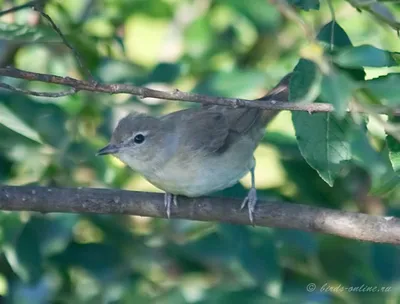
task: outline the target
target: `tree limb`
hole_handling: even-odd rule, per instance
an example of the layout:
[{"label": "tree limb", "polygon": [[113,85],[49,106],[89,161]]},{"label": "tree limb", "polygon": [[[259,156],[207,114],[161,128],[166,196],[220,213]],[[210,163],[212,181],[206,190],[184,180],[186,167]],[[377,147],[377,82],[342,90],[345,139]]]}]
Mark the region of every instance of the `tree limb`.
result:
[{"label": "tree limb", "polygon": [[[110,214],[124,214],[165,218],[163,194],[106,189],[82,188],[57,188],[26,186],[0,186],[0,209],[12,211],[35,211],[44,213],[57,212]],[[255,225],[293,229],[330,234],[358,240],[385,243],[400,244],[400,219],[393,217],[385,217],[320,208],[299,204],[274,201],[260,201],[255,210]],[[171,217],[192,220],[226,222],[249,225],[248,212],[240,209],[241,199],[202,197],[193,199],[179,196],[179,207],[172,206]]]},{"label": "tree limb", "polygon": [[[267,102],[262,100],[251,100],[236,98],[217,97],[185,92],[178,90],[170,92],[161,91],[143,87],[136,86],[128,84],[108,84],[91,81],[80,80],[69,77],[63,77],[51,74],[38,73],[21,70],[11,67],[0,68],[0,76],[3,76],[31,81],[36,81],[61,85],[73,88],[77,91],[87,91],[103,93],[118,94],[124,93],[138,96],[141,98],[156,98],[170,100],[175,100],[192,102],[206,104],[214,104],[226,106],[239,107],[258,108],[268,110],[306,111],[310,113],[323,112],[334,112],[333,104],[322,103],[300,104],[293,102],[282,102],[278,100],[271,100]],[[373,109],[376,113],[387,114],[400,115],[400,109],[392,109],[384,107],[376,107]],[[55,97],[54,93],[39,92],[40,96],[47,97]],[[38,93],[33,94],[27,91],[23,93],[34,95]],[[17,90],[15,87],[13,90]]]}]

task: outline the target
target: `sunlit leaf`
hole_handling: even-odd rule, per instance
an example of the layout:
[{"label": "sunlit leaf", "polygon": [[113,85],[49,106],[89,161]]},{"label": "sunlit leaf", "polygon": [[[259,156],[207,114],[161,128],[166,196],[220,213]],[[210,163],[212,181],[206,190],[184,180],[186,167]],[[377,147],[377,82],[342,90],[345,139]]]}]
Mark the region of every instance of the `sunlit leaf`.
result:
[{"label": "sunlit leaf", "polygon": [[392,73],[387,75],[379,77],[366,81],[365,84],[366,87],[382,104],[390,106],[399,105],[400,103],[400,85],[399,87],[400,79],[400,73]]},{"label": "sunlit leaf", "polygon": [[57,33],[50,27],[42,25],[37,25],[33,27],[25,24],[21,24],[0,22],[0,39],[16,41],[29,42],[61,42],[61,40]]},{"label": "sunlit leaf", "polygon": [[30,127],[27,125],[18,117],[3,104],[0,103],[0,123],[7,127],[8,128],[18,133],[39,143],[42,143],[41,139],[38,133]]}]

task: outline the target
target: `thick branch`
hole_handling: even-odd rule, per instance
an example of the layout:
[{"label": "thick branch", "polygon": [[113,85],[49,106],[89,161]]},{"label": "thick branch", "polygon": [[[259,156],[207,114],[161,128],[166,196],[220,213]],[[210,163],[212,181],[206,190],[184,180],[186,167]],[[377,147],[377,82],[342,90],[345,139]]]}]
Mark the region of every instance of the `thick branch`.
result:
[{"label": "thick branch", "polygon": [[[213,104],[236,107],[260,108],[267,110],[278,110],[301,111],[306,111],[310,113],[319,112],[333,112],[334,108],[331,104],[321,103],[303,104],[299,104],[291,102],[283,102],[276,100],[271,100],[268,102],[260,100],[250,100],[234,98],[217,97],[185,92],[175,90],[171,92],[167,92],[126,84],[107,84],[90,81],[79,80],[69,77],[63,77],[50,74],[37,73],[25,71],[10,67],[0,68],[0,76],[4,76],[14,78],[62,85],[73,88],[77,91],[86,91],[115,94],[123,93],[138,96],[141,98],[156,98],[170,100],[176,100],[200,103],[205,104]],[[400,115],[400,109],[390,109],[380,107],[373,110],[378,113]],[[53,92],[45,96],[45,92],[40,92],[40,96],[55,97]],[[24,93],[30,94],[28,91]]]},{"label": "thick branch", "polygon": [[[35,211],[44,213],[55,212],[125,214],[155,217],[166,217],[162,194],[154,193],[135,192],[119,190],[83,188],[76,189],[70,188],[55,188],[24,186],[0,186],[0,209],[14,211]],[[294,229],[331,234],[359,240],[385,243],[400,244],[400,219],[392,217],[384,217],[319,208],[298,204],[273,201],[260,201],[255,210],[255,225]],[[179,197],[179,207],[172,206],[171,217],[176,218],[206,221],[228,222],[238,224],[249,224],[247,210],[240,211],[240,205],[241,201],[237,199],[203,197],[194,199]]]}]

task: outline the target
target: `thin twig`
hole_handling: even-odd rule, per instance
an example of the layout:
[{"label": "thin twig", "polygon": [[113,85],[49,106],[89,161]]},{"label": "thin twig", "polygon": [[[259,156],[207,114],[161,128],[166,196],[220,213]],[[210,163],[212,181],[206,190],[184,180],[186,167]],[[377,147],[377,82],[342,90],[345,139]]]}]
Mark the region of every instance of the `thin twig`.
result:
[{"label": "thin twig", "polygon": [[5,83],[0,82],[0,88],[6,89],[7,90],[16,92],[29,95],[43,97],[57,98],[71,95],[76,94],[78,90],[74,88],[71,88],[67,90],[58,92],[41,92],[23,89],[14,87]]},{"label": "thin twig", "polygon": [[[217,97],[185,92],[178,90],[174,90],[171,92],[167,92],[126,84],[115,84],[93,83],[88,81],[80,80],[69,77],[63,77],[55,75],[31,72],[25,71],[10,67],[0,68],[0,76],[4,76],[14,78],[62,85],[74,88],[78,91],[87,91],[114,94],[129,94],[143,98],[154,98],[170,100],[175,100],[207,104],[214,104],[235,107],[239,107],[258,108],[268,110],[306,111],[310,113],[325,112],[334,112],[333,104],[322,103],[300,104],[293,102],[282,102],[278,100],[269,100],[268,102],[261,100],[252,100],[233,98]],[[400,116],[400,109],[394,109],[383,107],[374,107],[375,113],[388,114]],[[51,97],[44,95],[42,96]]]},{"label": "thin twig", "polygon": [[[381,3],[380,2],[386,2],[382,1],[377,2],[373,1],[368,2],[356,0],[347,0],[350,4],[358,10],[361,11],[363,10],[368,12],[372,15],[377,19],[394,29],[399,36],[400,26],[400,22],[396,20],[396,16],[390,11],[388,7]],[[382,14],[382,6],[386,12]],[[377,9],[378,6],[381,9]],[[393,2],[391,1],[386,1],[387,2]]]},{"label": "thin twig", "polygon": [[[308,40],[311,45],[318,45],[321,43],[317,40],[317,36],[312,26],[309,25],[306,21],[302,19],[300,15],[296,13],[296,12],[286,0],[267,0],[272,4],[276,6],[280,13],[289,20],[294,22],[301,28],[304,33],[305,38]],[[315,56],[315,52],[310,56],[306,56],[311,60],[317,64],[322,73],[327,74],[330,72],[331,68],[328,61],[323,54]]]},{"label": "thin twig", "polygon": [[332,0],[327,0],[328,5],[330,12],[332,20],[331,27],[330,45],[330,50],[333,51],[334,47],[334,31],[336,22],[336,18],[334,8],[332,2]]},{"label": "thin twig", "polygon": [[11,7],[10,9],[5,9],[7,10],[0,11],[0,17],[4,15],[28,8],[33,8],[39,1],[30,1],[26,3],[18,6]]},{"label": "thin twig", "polygon": [[37,10],[50,24],[53,29],[59,36],[62,40],[65,45],[72,51],[79,65],[83,70],[86,74],[88,78],[89,77],[90,81],[95,82],[93,77],[90,71],[84,64],[79,54],[75,48],[70,44],[64,35],[58,27],[54,22],[51,17],[38,7],[35,6],[35,10]]}]

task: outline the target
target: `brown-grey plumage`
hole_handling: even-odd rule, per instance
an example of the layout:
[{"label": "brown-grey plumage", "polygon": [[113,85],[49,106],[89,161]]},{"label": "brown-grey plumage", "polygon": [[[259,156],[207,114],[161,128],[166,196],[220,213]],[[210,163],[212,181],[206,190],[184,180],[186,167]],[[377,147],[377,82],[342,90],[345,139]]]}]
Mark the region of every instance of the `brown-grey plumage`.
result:
[{"label": "brown-grey plumage", "polygon": [[[253,154],[263,135],[266,124],[279,112],[254,108],[237,108],[215,105],[207,105],[199,108],[192,108],[171,113],[158,118],[142,114],[132,113],[121,120],[114,131],[109,145],[99,151],[99,154],[113,154],[129,166],[142,174],[153,184],[166,192],[166,204],[168,216],[171,202],[176,203],[176,195],[182,195],[193,197],[205,195],[232,186],[250,171],[252,176],[252,188],[241,206],[248,205],[250,221],[253,221],[253,213],[256,200],[256,193],[254,183],[254,168],[255,164]],[[287,74],[280,83],[265,96],[258,100],[288,101],[288,86],[291,74]]]}]

